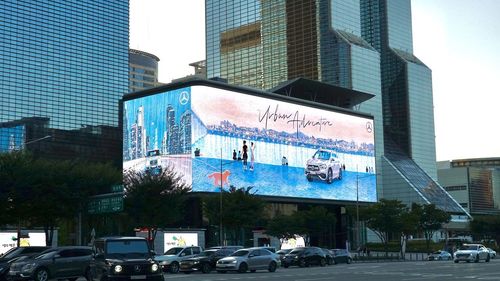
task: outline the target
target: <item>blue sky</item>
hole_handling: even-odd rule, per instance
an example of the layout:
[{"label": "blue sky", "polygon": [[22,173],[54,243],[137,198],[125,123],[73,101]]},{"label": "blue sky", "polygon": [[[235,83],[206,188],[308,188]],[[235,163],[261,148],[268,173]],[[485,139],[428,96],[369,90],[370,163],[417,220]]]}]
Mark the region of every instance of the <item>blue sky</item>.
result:
[{"label": "blue sky", "polygon": [[[433,70],[433,81],[437,160],[445,160],[486,157],[500,157],[500,129],[497,124],[500,101],[500,93],[495,84],[496,80],[500,80],[500,18],[497,14],[500,10],[500,0],[412,0],[414,54]],[[162,83],[194,73],[188,63],[205,59],[204,8],[204,0],[167,1],[163,0],[130,0],[130,47],[153,53],[161,59],[159,66],[159,78]]]}]

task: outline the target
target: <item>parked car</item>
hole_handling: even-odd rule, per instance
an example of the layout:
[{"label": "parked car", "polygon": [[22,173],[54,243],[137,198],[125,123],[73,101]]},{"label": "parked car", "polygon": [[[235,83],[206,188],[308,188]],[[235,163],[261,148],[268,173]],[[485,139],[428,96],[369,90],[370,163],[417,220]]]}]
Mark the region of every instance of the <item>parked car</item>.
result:
[{"label": "parked car", "polygon": [[157,255],[154,259],[159,262],[164,272],[176,273],[179,272],[180,261],[191,258],[201,253],[202,251],[201,247],[197,246],[186,246],[184,247],[174,247],[169,249],[162,255]]},{"label": "parked car", "polygon": [[439,250],[432,253],[428,256],[428,260],[430,261],[439,260],[450,260],[452,259],[452,255],[448,252],[443,250]]},{"label": "parked car", "polygon": [[333,265],[334,263],[333,257],[333,253],[328,249],[322,248],[321,250],[324,252],[326,260],[326,263],[329,265]]},{"label": "parked car", "polygon": [[39,246],[30,246],[26,247],[16,247],[12,248],[0,256],[0,281],[5,281],[7,278],[11,263],[30,257],[39,253],[45,250],[49,249],[49,247]]},{"label": "parked car", "polygon": [[287,254],[293,250],[293,248],[289,248],[291,249],[282,249],[276,252],[276,254],[278,254],[281,264],[282,266],[284,263],[284,259],[286,254]]},{"label": "parked car", "polygon": [[235,251],[231,248],[227,249],[223,248],[221,249],[209,249],[204,251],[198,255],[181,261],[180,264],[180,271],[186,273],[190,273],[196,271],[200,271],[204,273],[208,273],[213,270],[216,266],[216,262],[220,259],[230,255]]},{"label": "parked car", "polygon": [[348,264],[352,263],[353,258],[349,251],[345,249],[333,249],[330,251],[334,254],[333,255],[334,264],[342,263],[346,263]]},{"label": "parked car", "polygon": [[279,260],[278,255],[275,254],[266,249],[260,248],[251,248],[241,249],[233,253],[229,256],[221,259],[217,261],[216,266],[217,272],[224,273],[228,271],[237,271],[243,273],[249,270],[252,272],[262,269],[266,269],[270,272],[275,272],[279,264]]},{"label": "parked car", "polygon": [[484,245],[480,244],[463,244],[454,254],[454,262],[457,263],[460,261],[472,262],[470,261],[479,262],[480,260],[484,260],[487,262],[491,261],[490,260],[490,254],[488,250]]},{"label": "parked car", "polygon": [[94,254],[91,264],[91,270],[86,279],[90,281],[113,280],[131,280],[140,279],[152,281],[164,281],[163,275],[159,263],[153,260],[154,253],[149,247],[148,241],[142,237],[103,237],[95,240],[93,248]]},{"label": "parked car", "polygon": [[305,173],[307,180],[311,182],[315,178],[319,179],[328,183],[332,183],[335,178],[341,181],[342,177],[342,167],[340,163],[337,159],[337,155],[333,151],[324,149],[318,149],[312,157],[312,158],[307,161],[305,169]]},{"label": "parked car", "polygon": [[490,248],[487,248],[489,252],[490,256],[490,258],[494,259],[495,257],[496,259],[496,251]]},{"label": "parked car", "polygon": [[315,265],[326,266],[326,256],[321,248],[315,247],[299,247],[294,249],[289,253],[285,256],[283,265],[286,269],[287,267],[296,265],[300,267],[305,267],[311,265]]},{"label": "parked car", "polygon": [[64,247],[58,247],[49,249],[33,257],[11,263],[9,274],[9,280],[24,280],[47,281],[50,279],[66,279],[73,281],[80,277],[85,277],[89,276],[91,259],[93,253],[91,247],[77,246],[68,246]]},{"label": "parked car", "polygon": [[207,250],[210,249],[226,249],[234,251],[232,252],[245,248],[242,246],[215,246],[207,248]]}]

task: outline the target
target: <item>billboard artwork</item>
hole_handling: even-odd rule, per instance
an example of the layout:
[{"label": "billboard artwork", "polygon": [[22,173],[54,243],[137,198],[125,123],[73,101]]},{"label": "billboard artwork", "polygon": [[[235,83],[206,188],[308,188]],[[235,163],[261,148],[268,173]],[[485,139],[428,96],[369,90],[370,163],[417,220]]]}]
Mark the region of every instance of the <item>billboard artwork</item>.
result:
[{"label": "billboard artwork", "polygon": [[164,233],[164,252],[168,251],[171,248],[175,247],[194,246],[198,246],[198,233]]},{"label": "billboard artwork", "polygon": [[17,150],[21,150],[24,149],[25,139],[25,134],[26,130],[24,124],[19,126],[9,127],[0,127],[0,152],[9,152]]},{"label": "billboard artwork", "polygon": [[222,189],[227,190],[232,186],[239,188],[253,187],[252,191],[259,195],[286,197],[354,201],[377,202],[373,122],[372,118],[327,110],[206,86],[197,85],[130,100],[124,102],[124,171],[131,170],[157,172],[170,165],[191,185],[193,192],[218,192]]},{"label": "billboard artwork", "polygon": [[194,150],[192,191],[219,192],[221,188],[227,189],[231,185],[238,188],[255,187],[251,190],[260,195],[355,201],[358,193],[359,201],[376,202],[376,188],[373,121],[371,118],[355,116],[271,99],[203,86],[192,86],[191,91],[191,98],[193,145]]},{"label": "billboard artwork", "polygon": [[187,184],[191,184],[191,137],[190,88],[183,88],[159,94],[131,100],[124,102],[123,121],[124,127],[123,146],[124,172],[131,170],[158,173],[169,166],[179,173]]}]

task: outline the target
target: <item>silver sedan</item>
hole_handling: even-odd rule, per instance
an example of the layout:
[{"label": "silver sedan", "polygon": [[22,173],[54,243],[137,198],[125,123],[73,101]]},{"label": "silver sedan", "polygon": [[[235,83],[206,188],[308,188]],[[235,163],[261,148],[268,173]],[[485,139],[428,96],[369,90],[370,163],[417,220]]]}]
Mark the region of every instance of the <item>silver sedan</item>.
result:
[{"label": "silver sedan", "polygon": [[237,271],[243,273],[249,270],[253,272],[262,269],[267,270],[270,272],[274,272],[278,266],[280,261],[279,260],[278,255],[272,254],[269,250],[261,248],[248,248],[246,249],[242,249],[235,252],[229,256],[221,259],[217,261],[216,268],[217,272],[222,273],[229,271]]}]

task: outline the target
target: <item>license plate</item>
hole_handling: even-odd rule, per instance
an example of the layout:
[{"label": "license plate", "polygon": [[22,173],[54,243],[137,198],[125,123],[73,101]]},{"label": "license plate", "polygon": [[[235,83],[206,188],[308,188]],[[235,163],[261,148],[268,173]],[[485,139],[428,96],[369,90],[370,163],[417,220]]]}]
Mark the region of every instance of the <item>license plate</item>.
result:
[{"label": "license plate", "polygon": [[146,279],[146,275],[133,275],[129,277],[133,280],[142,279]]}]

